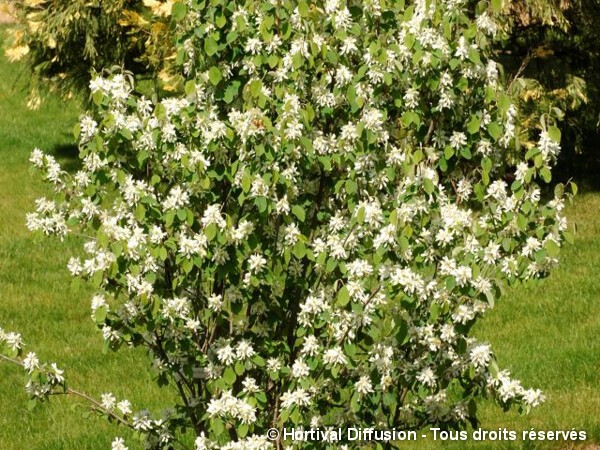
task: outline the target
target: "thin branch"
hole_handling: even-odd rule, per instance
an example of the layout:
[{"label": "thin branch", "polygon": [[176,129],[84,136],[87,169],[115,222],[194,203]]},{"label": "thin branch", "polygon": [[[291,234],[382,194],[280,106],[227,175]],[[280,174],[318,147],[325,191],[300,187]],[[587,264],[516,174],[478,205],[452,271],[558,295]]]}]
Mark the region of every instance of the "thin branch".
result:
[{"label": "thin branch", "polygon": [[523,60],[519,68],[513,77],[511,81],[508,86],[507,91],[510,91],[512,87],[515,82],[526,68],[529,64],[532,58],[532,57],[531,53],[527,53],[527,54]]}]

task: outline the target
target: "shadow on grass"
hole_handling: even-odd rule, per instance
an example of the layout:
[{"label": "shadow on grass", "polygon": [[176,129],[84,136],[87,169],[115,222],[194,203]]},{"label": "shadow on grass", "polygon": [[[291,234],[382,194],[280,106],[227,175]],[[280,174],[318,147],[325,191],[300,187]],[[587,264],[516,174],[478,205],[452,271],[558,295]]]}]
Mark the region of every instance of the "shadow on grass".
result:
[{"label": "shadow on grass", "polygon": [[75,173],[81,168],[82,164],[79,158],[79,150],[77,144],[73,143],[68,144],[59,144],[53,147],[50,153],[54,156],[61,165],[63,169],[69,173]]}]

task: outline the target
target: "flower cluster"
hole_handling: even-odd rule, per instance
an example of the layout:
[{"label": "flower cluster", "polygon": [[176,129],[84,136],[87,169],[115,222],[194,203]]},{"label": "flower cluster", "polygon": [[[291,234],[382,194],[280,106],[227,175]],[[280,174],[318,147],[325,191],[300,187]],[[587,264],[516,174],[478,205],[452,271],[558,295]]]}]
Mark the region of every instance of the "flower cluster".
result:
[{"label": "flower cluster", "polygon": [[[487,47],[495,32],[494,13],[485,1],[474,6],[461,1],[367,1],[190,1],[172,5],[181,44],[180,60],[187,80],[184,95],[152,101],[137,94],[128,77],[116,73],[92,81],[95,110],[82,118],[80,126],[81,171],[66,175],[49,156],[35,150],[30,160],[56,188],[55,199],[38,201],[38,209],[28,217],[28,227],[61,236],[74,227],[88,234],[84,257],[70,260],[69,271],[93,282],[99,292],[92,302],[93,316],[110,347],[143,346],[149,349],[160,383],[174,385],[181,399],[176,412],[161,419],[137,418],[136,429],[158,436],[176,435],[182,427],[197,431],[196,448],[268,448],[262,436],[270,426],[303,426],[311,417],[326,427],[378,423],[412,430],[440,422],[457,428],[477,419],[472,404],[487,392],[503,406],[534,407],[544,399],[539,391],[526,390],[497,367],[490,347],[468,336],[473,323],[494,305],[503,284],[544,277],[554,265],[566,232],[561,195],[544,204],[536,181],[549,179],[550,167],[560,147],[552,128],[541,134],[539,145],[523,155],[516,150],[517,112],[502,87],[496,63],[488,59]],[[519,153],[518,164],[509,165],[508,150]],[[156,438],[158,447],[171,440]]]}]

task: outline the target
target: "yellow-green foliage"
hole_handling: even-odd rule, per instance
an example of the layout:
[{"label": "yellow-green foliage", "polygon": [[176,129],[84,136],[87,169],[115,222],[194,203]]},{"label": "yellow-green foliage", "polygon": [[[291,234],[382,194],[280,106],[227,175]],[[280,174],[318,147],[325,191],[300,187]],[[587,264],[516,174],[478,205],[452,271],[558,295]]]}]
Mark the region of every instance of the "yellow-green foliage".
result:
[{"label": "yellow-green foliage", "polygon": [[86,94],[91,71],[118,66],[134,72],[143,78],[156,79],[159,72],[163,70],[173,51],[170,43],[169,26],[172,0],[162,2],[155,0],[10,0],[10,4],[17,19],[17,23],[12,30],[12,38],[5,52],[10,61],[25,60],[32,74],[29,101],[29,106],[36,107],[40,101],[41,86],[47,86],[60,91],[62,95],[69,97],[75,94]]}]

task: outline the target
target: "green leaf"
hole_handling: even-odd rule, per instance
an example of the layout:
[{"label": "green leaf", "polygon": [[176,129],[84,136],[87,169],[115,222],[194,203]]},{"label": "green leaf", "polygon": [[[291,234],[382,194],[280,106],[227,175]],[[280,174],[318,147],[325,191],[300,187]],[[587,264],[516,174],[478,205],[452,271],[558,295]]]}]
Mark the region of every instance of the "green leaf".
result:
[{"label": "green leaf", "polygon": [[221,14],[222,15],[217,16],[215,22],[215,23],[219,28],[223,28],[227,22],[227,20],[225,16]]},{"label": "green leaf", "polygon": [[356,193],[358,189],[358,187],[357,183],[353,180],[347,180],[345,184],[346,190],[347,193],[351,195],[352,194]]},{"label": "green leaf", "polygon": [[358,210],[357,215],[357,222],[361,225],[364,221],[366,213],[365,209],[362,205]]},{"label": "green leaf", "polygon": [[250,83],[249,88],[250,92],[253,97],[257,97],[261,94],[263,86],[261,81],[259,80],[254,80]]},{"label": "green leaf", "polygon": [[463,158],[469,160],[472,158],[472,154],[469,148],[467,147],[463,147],[462,149],[461,147],[460,153]]},{"label": "green leaf", "polygon": [[219,419],[215,418],[210,421],[210,427],[213,432],[216,436],[220,436],[225,430],[225,427],[223,422]]},{"label": "green leaf", "polygon": [[526,154],[525,156],[525,160],[528,160],[532,158],[536,155],[540,153],[540,149],[536,147],[532,147]]},{"label": "green leaf", "polygon": [[490,291],[485,292],[486,298],[490,307],[490,308],[494,308],[495,302],[493,293]]},{"label": "green leaf", "polygon": [[222,78],[222,74],[220,69],[216,66],[212,66],[209,70],[209,79],[212,84],[216,86],[220,82]]},{"label": "green leaf", "polygon": [[559,128],[555,126],[552,126],[548,128],[548,134],[551,139],[556,142],[559,143],[561,142],[561,132]]},{"label": "green leaf", "polygon": [[185,3],[181,2],[176,2],[172,5],[171,14],[171,15],[174,20],[178,22],[184,19],[187,13],[187,6]]},{"label": "green leaf", "polygon": [[246,193],[251,189],[252,180],[251,176],[246,173],[245,172],[242,178],[242,184],[241,182],[243,192]]},{"label": "green leaf", "polygon": [[446,158],[442,156],[439,160],[439,166],[442,171],[442,172],[446,172],[448,168],[448,162]]},{"label": "green leaf", "polygon": [[407,323],[403,320],[402,320],[398,328],[398,332],[396,334],[396,339],[398,344],[401,345],[405,344],[409,339],[409,328]]},{"label": "green leaf", "polygon": [[488,126],[487,128],[488,132],[492,138],[496,141],[499,139],[502,133],[502,129],[501,125],[496,122],[491,122]]},{"label": "green leaf", "polygon": [[231,385],[235,382],[237,377],[235,371],[231,367],[227,367],[224,371],[223,376],[222,378],[230,385]]},{"label": "green leaf", "polygon": [[435,188],[434,184],[433,183],[429,178],[425,178],[424,181],[424,189],[426,193],[431,195],[434,192]]},{"label": "green leaf", "polygon": [[577,195],[578,189],[577,183],[571,182],[570,181],[571,191],[573,195]]},{"label": "green leaf", "polygon": [[306,254],[306,248],[305,244],[301,241],[297,241],[293,249],[294,256],[298,259],[302,259]]},{"label": "green leaf", "polygon": [[563,235],[564,238],[567,243],[572,245],[573,243],[574,245],[574,237],[572,233],[570,232],[564,232]]},{"label": "green leaf", "polygon": [[146,211],[145,207],[140,203],[141,204],[138,204],[135,210],[135,219],[141,222],[143,221],[145,217]]},{"label": "green leaf", "polygon": [[343,307],[349,303],[350,297],[349,292],[346,286],[343,286],[339,291],[337,297],[337,303],[342,307]]},{"label": "green leaf", "polygon": [[242,423],[236,427],[237,435],[241,438],[245,438],[248,433],[249,429],[249,425],[247,424]]},{"label": "green leaf", "polygon": [[444,150],[444,156],[446,160],[450,160],[454,154],[454,149],[450,146],[446,146]]},{"label": "green leaf", "polygon": [[204,42],[204,49],[206,53],[208,56],[212,56],[218,51],[219,47],[218,43],[210,37],[207,37]]},{"label": "green leaf", "polygon": [[234,368],[235,372],[237,375],[241,375],[243,374],[245,370],[245,366],[244,365],[241,361],[237,361],[235,364]]},{"label": "green leaf", "polygon": [[204,233],[208,241],[212,241],[216,235],[217,231],[217,227],[215,223],[211,223],[204,229]]},{"label": "green leaf", "polygon": [[264,197],[260,197],[255,199],[255,203],[258,208],[259,212],[263,213],[264,212],[266,211],[267,207],[267,199]]},{"label": "green leaf", "polygon": [[433,324],[434,323],[436,322],[439,316],[440,311],[440,307],[438,303],[432,303],[429,310],[430,314],[429,319],[429,323]]},{"label": "green leaf", "polygon": [[556,257],[558,256],[560,252],[560,248],[559,246],[556,242],[552,240],[548,240],[545,244],[544,247],[547,251],[549,256],[552,257]]},{"label": "green leaf", "polygon": [[336,260],[333,258],[329,258],[326,265],[326,271],[327,273],[331,273],[336,268],[338,264]]},{"label": "green leaf", "polygon": [[470,134],[474,134],[478,132],[480,128],[480,120],[476,115],[472,115],[470,120],[467,126],[467,130]]},{"label": "green leaf", "polygon": [[293,214],[297,217],[300,222],[304,222],[305,220],[305,211],[302,206],[298,205],[294,205],[291,209]]},{"label": "green leaf", "polygon": [[237,32],[234,31],[230,31],[226,36],[226,42],[229,44],[235,40],[236,40],[239,35]]},{"label": "green leaf", "polygon": [[355,392],[352,397],[351,400],[351,407],[352,411],[357,412],[359,412],[361,408],[359,400],[359,394]]},{"label": "green leaf", "polygon": [[273,68],[277,66],[279,62],[279,59],[277,55],[273,54],[268,57],[267,62],[270,68]]},{"label": "green leaf", "polygon": [[230,103],[235,99],[239,92],[239,88],[241,84],[239,81],[234,81],[229,85],[225,91],[223,98],[225,102],[229,104]]},{"label": "green leaf", "polygon": [[401,117],[401,121],[405,127],[411,126],[409,125],[413,123],[419,126],[420,124],[420,119],[419,115],[415,112],[411,111],[406,111]]},{"label": "green leaf", "polygon": [[159,256],[162,261],[164,261],[167,259],[168,255],[167,249],[165,247],[161,246],[159,250]]},{"label": "green leaf", "polygon": [[96,323],[104,323],[105,320],[107,315],[107,310],[105,306],[104,306],[97,308],[95,312],[94,311],[94,316]]},{"label": "green leaf", "polygon": [[92,96],[93,102],[98,106],[100,106],[101,105],[104,98],[104,94],[101,90],[94,92]]},{"label": "green leaf", "polygon": [[542,178],[546,183],[550,183],[552,176],[550,171],[547,167],[543,167],[540,171],[540,174]]},{"label": "green leaf", "polygon": [[309,13],[309,7],[306,1],[301,1],[298,5],[298,11],[301,17],[307,17]]}]

